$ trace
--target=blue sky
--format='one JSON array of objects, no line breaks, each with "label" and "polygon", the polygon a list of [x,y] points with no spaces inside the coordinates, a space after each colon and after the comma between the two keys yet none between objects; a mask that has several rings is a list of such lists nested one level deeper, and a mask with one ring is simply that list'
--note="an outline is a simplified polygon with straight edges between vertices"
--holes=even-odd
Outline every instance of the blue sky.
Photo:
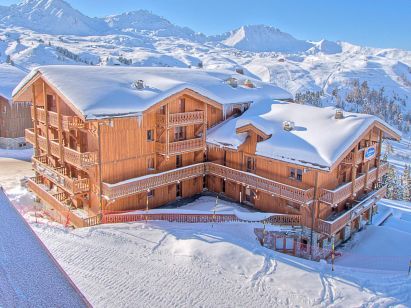
[{"label": "blue sky", "polygon": [[[411,50],[411,0],[275,0],[133,0],[66,0],[74,7],[89,16],[102,16],[140,9],[146,9],[164,17],[176,24],[189,27],[196,31],[211,34],[221,33],[238,27],[245,24],[265,24],[274,26],[298,38],[317,40],[324,38],[331,40],[341,40],[368,46],[381,47],[395,47]],[[0,4],[6,5],[20,1],[14,0],[0,0]]]}]

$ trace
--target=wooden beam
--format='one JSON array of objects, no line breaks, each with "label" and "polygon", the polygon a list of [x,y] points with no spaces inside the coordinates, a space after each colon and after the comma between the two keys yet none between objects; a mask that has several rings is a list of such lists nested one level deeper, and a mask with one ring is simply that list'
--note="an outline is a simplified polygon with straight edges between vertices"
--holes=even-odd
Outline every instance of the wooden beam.
[{"label": "wooden beam", "polygon": [[[367,160],[365,163],[365,177],[364,188],[366,191],[367,187],[368,189],[367,184],[369,176],[369,172],[370,160]],[[372,141],[372,129],[369,133],[369,139],[368,137],[369,143],[368,145],[370,146]]]},{"label": "wooden beam", "polygon": [[383,132],[380,128],[379,133],[379,138],[377,150],[376,161],[377,167],[376,174],[376,178],[375,187],[378,183],[379,175],[380,174],[381,156],[382,144],[383,136]]},{"label": "wooden beam", "polygon": [[44,81],[42,83],[43,98],[45,117],[46,134],[47,148],[47,155],[50,156],[50,148],[49,131],[49,122],[48,105],[46,89],[46,85]]},{"label": "wooden beam", "polygon": [[39,154],[38,134],[38,118],[37,107],[37,103],[35,89],[35,84],[32,84],[33,107],[34,111],[34,126],[35,144],[35,156],[39,156],[40,152]]},{"label": "wooden beam", "polygon": [[354,160],[351,169],[351,179],[352,185],[351,194],[351,198],[354,199],[355,197],[355,183],[357,172],[357,165],[356,163],[358,155],[358,144],[357,144],[354,149],[354,153],[353,158]]},{"label": "wooden beam", "polygon": [[57,96],[57,106],[58,124],[58,132],[60,159],[60,164],[63,165],[64,165],[64,153],[63,134],[62,122],[61,107],[61,101],[59,96]]}]

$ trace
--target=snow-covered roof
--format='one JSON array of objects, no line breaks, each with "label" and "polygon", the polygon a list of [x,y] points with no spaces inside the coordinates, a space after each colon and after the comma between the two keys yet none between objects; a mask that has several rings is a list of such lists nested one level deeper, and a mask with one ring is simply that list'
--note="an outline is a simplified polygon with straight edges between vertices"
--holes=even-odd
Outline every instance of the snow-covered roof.
[{"label": "snow-covered roof", "polygon": [[9,100],[11,99],[13,90],[26,75],[26,73],[19,69],[11,65],[4,63],[0,63],[0,95]]},{"label": "snow-covered roof", "polygon": [[[289,99],[293,96],[288,92],[271,84],[265,83],[230,71],[218,70],[147,67],[122,67],[100,66],[42,66],[34,69],[17,87],[13,92],[13,96],[19,92],[38,72],[58,90],[88,119],[120,115],[128,115],[137,114],[147,109],[156,103],[176,93],[188,88],[221,104],[252,102],[267,98],[276,99]],[[239,86],[235,88],[225,82],[230,77],[238,78]],[[144,80],[144,89],[136,89],[132,84],[138,80]],[[256,88],[247,88],[241,84],[247,79],[251,79]]]},{"label": "snow-covered roof", "polygon": [[[274,159],[325,170],[329,170],[364,132],[375,122],[379,122],[394,134],[400,135],[400,133],[378,118],[371,115],[344,112],[344,119],[335,119],[335,107],[321,108],[299,104],[268,100],[259,102],[251,105],[250,109],[240,116],[223,123],[209,130],[207,134],[207,142],[224,147],[236,149],[247,139],[247,133],[236,133],[237,128],[250,124],[272,137],[257,143],[256,154]],[[294,121],[294,129],[290,131],[283,130],[283,121]]]}]

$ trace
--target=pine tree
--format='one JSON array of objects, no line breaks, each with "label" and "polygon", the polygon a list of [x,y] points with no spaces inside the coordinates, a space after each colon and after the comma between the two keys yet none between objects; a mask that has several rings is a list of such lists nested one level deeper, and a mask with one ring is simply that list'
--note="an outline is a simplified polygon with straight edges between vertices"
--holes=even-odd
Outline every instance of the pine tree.
[{"label": "pine tree", "polygon": [[391,165],[386,175],[384,176],[383,180],[383,184],[388,186],[387,187],[387,198],[397,200],[402,198],[402,194],[400,197],[400,186],[398,178],[397,173],[394,168]]},{"label": "pine tree", "polygon": [[401,178],[402,194],[402,199],[408,201],[410,201],[411,199],[411,181],[410,166],[408,165],[406,165],[403,173]]}]

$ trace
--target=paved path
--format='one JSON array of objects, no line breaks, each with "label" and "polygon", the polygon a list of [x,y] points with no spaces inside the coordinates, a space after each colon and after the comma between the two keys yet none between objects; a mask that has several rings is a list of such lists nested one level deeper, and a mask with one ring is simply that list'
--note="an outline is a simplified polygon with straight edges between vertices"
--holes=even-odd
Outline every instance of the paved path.
[{"label": "paved path", "polygon": [[28,225],[21,216],[15,209],[0,187],[0,307],[86,307],[90,305],[59,266]]}]

